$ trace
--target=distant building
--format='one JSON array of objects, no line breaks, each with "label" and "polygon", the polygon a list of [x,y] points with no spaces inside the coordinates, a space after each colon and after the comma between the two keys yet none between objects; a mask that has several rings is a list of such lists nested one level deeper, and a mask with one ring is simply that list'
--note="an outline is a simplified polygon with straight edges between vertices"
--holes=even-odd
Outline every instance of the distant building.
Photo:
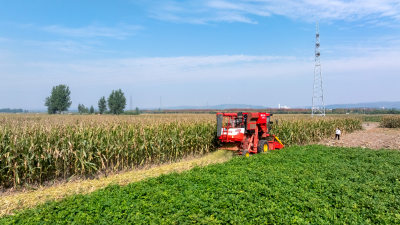
[{"label": "distant building", "polygon": [[278,104],[278,109],[289,109],[291,108],[285,105]]}]

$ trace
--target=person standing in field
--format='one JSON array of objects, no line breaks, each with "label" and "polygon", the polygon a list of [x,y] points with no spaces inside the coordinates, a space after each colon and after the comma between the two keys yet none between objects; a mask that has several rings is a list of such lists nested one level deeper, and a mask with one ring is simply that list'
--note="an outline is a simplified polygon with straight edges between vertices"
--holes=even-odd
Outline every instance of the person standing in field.
[{"label": "person standing in field", "polygon": [[340,140],[341,131],[338,127],[336,130],[335,140],[338,139],[336,140]]}]

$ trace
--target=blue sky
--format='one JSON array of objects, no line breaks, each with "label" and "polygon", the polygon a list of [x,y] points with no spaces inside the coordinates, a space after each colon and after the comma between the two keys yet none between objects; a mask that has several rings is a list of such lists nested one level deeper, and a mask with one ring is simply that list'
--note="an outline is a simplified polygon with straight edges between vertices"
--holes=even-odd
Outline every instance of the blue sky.
[{"label": "blue sky", "polygon": [[269,106],[286,105],[293,107],[311,105],[314,64],[315,23],[318,19],[320,25],[321,57],[324,91],[326,104],[365,102],[374,101],[400,101],[400,56],[400,1],[386,0],[322,1],[300,0],[237,0],[196,0],[188,1],[168,0],[62,1],[45,0],[31,1],[0,1],[0,108],[45,109],[44,100],[54,85],[67,84],[72,92],[72,108],[76,108],[79,103],[96,106],[100,96],[108,96],[112,90],[120,88],[124,91],[128,100],[132,95],[133,107],[159,107],[161,95],[163,107],[185,105],[248,104]]}]

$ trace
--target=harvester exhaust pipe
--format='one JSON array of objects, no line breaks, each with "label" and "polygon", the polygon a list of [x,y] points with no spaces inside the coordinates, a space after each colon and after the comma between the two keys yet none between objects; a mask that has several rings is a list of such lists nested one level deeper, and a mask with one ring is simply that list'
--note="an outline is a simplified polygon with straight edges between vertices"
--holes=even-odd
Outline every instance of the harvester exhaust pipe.
[{"label": "harvester exhaust pipe", "polygon": [[222,124],[223,116],[222,114],[218,114],[217,117],[217,137],[220,137],[222,134]]}]

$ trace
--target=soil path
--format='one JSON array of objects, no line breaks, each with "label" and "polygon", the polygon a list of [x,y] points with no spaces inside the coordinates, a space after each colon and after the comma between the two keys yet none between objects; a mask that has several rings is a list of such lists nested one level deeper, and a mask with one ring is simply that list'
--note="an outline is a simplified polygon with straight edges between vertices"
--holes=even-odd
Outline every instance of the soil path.
[{"label": "soil path", "polygon": [[233,157],[233,155],[231,151],[220,150],[206,155],[186,158],[178,162],[154,166],[149,166],[148,168],[136,169],[96,179],[88,180],[77,180],[69,182],[40,187],[35,190],[10,190],[7,192],[0,193],[0,217],[5,215],[12,214],[20,210],[33,207],[46,202],[46,201],[59,200],[75,194],[86,194],[107,186],[111,184],[126,185],[130,183],[139,181],[144,179],[161,175],[173,172],[182,172],[197,167],[201,167],[212,164],[221,163],[227,161]]},{"label": "soil path", "polygon": [[330,146],[351,147],[358,147],[374,149],[395,149],[400,150],[400,129],[386,128],[380,128],[379,123],[373,122],[363,123],[363,130],[357,131],[349,134],[343,133],[340,140],[334,140],[334,137],[322,140],[319,144]]}]

